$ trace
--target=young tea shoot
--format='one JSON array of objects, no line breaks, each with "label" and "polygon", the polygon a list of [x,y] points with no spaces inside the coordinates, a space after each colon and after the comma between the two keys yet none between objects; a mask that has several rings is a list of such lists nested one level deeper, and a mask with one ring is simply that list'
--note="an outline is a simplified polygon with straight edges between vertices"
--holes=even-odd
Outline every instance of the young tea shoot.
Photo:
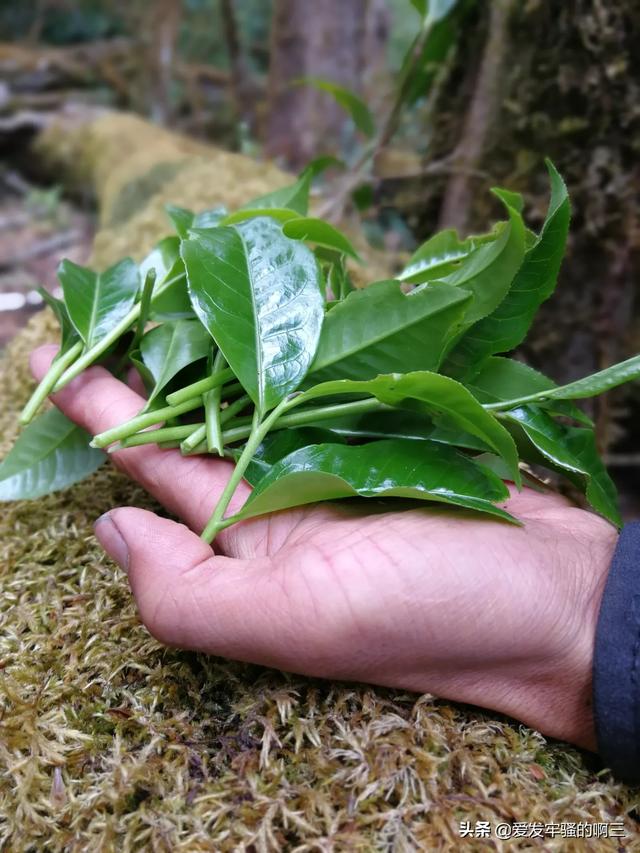
[{"label": "young tea shoot", "polygon": [[[21,414],[25,429],[0,468],[0,500],[34,498],[68,486],[93,473],[110,450],[153,443],[174,454],[210,454],[235,460],[234,470],[202,535],[209,542],[224,528],[240,520],[317,501],[375,498],[404,509],[408,500],[443,504],[489,515],[498,523],[520,523],[501,506],[509,494],[504,480],[522,485],[522,463],[534,463],[565,476],[583,491],[592,508],[615,525],[621,524],[615,489],[596,448],[593,424],[575,403],[640,377],[640,355],[563,387],[509,355],[525,339],[539,306],[554,292],[567,237],[571,211],[566,186],[550,162],[551,195],[546,220],[537,235],[526,228],[520,196],[495,189],[505,216],[485,234],[462,239],[451,229],[435,235],[421,245],[397,277],[354,289],[347,263],[362,263],[350,240],[333,225],[309,214],[309,190],[316,166],[305,171],[296,182],[230,213],[219,207],[197,214],[172,206],[168,211],[176,233],[161,240],[140,266],[127,258],[100,274],[64,260],[59,270],[63,299],[46,298],[61,324],[61,349]],[[45,399],[95,362],[119,375],[135,366],[147,388],[147,401],[137,416],[97,436],[89,436],[54,409],[37,414]],[[243,508],[229,516],[229,502],[243,478],[254,488]]]}]

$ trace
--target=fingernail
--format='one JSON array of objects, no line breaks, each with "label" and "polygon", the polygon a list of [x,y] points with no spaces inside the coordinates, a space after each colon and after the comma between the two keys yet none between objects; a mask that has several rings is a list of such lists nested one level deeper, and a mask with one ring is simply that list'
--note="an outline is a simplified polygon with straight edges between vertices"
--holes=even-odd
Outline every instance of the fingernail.
[{"label": "fingernail", "polygon": [[129,550],[126,543],[109,512],[100,516],[95,523],[94,528],[95,535],[106,552],[121,568],[124,572],[128,572],[129,566]]}]

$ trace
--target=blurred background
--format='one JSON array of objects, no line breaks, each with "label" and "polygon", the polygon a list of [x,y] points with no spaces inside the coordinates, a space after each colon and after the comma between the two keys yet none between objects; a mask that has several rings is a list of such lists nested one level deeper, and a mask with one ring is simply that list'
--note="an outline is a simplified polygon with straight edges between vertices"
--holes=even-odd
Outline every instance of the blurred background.
[{"label": "blurred background", "polygon": [[[325,185],[324,213],[335,219],[356,216],[372,249],[400,259],[441,226],[454,226],[463,234],[487,229],[500,213],[488,189],[496,183],[524,194],[529,225],[539,227],[546,209],[548,185],[542,158],[551,157],[567,182],[574,207],[570,243],[556,295],[543,308],[521,358],[563,382],[640,351],[638,280],[640,247],[640,4],[623,0],[432,0],[430,8],[439,11],[426,39],[420,29],[425,0],[19,0],[0,0],[0,346],[39,308],[38,283],[54,290],[56,265],[62,255],[86,263],[96,225],[90,186],[68,191],[56,174],[46,173],[28,148],[35,134],[62,110],[129,110],[182,134],[296,171],[313,158],[331,153],[348,165],[347,172],[331,171]],[[591,403],[603,451],[621,490],[626,515],[640,512],[640,453],[633,426],[640,414],[637,385]],[[346,111],[321,86],[339,83]],[[325,82],[303,85],[309,77]]]}]

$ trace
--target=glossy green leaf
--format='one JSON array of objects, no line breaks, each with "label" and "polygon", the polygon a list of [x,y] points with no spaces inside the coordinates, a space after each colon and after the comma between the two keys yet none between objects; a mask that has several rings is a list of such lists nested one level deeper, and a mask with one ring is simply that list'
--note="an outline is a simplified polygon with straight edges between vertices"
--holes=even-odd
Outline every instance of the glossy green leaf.
[{"label": "glossy green leaf", "polygon": [[565,250],[570,218],[570,205],[566,187],[561,177],[549,161],[548,166],[551,182],[551,197],[546,218],[539,236],[533,246],[527,250],[522,265],[515,276],[507,295],[491,314],[478,322],[466,333],[450,356],[451,363],[456,365],[455,375],[459,378],[471,377],[487,356],[513,350],[524,340],[539,307],[554,291],[561,263]]},{"label": "glossy green leaf", "polygon": [[[557,384],[541,373],[521,362],[508,358],[493,356],[485,361],[481,370],[473,379],[464,383],[482,403],[491,403],[508,400],[521,396],[557,388]],[[587,426],[593,426],[591,419],[568,400],[551,400],[540,405],[552,413],[569,417]]]},{"label": "glossy green leaf", "polygon": [[448,342],[460,327],[470,298],[463,289],[439,285],[426,285],[404,294],[398,281],[382,281],[351,293],[328,312],[325,318],[316,355],[311,368],[314,382],[337,378],[370,379],[381,373],[406,371],[409,367],[420,370],[437,370]]},{"label": "glossy green leaf", "polygon": [[398,409],[390,409],[386,411],[334,418],[321,421],[322,427],[335,436],[358,439],[373,439],[396,438],[411,440],[430,440],[474,450],[486,451],[486,443],[474,436],[459,430],[447,429],[436,425],[430,417],[425,414]]},{"label": "glossy green leaf", "polygon": [[144,282],[147,272],[151,269],[155,269],[156,279],[152,301],[151,318],[156,321],[173,320],[193,317],[194,315],[188,293],[184,265],[180,256],[180,238],[172,236],[160,241],[141,263],[139,267],[141,278]]},{"label": "glossy green leaf", "polygon": [[175,236],[170,236],[159,241],[139,265],[140,279],[144,281],[149,270],[154,269],[156,274],[156,287],[160,286],[170,275],[174,274],[176,263],[180,262],[180,238]]},{"label": "glossy green leaf", "polygon": [[521,215],[502,198],[499,190],[493,192],[504,202],[509,216],[509,222],[491,242],[483,242],[467,256],[456,270],[440,279],[449,285],[462,287],[473,294],[473,300],[468,309],[465,324],[471,325],[494,311],[505,297],[523,261],[525,246],[525,230]]},{"label": "glossy green leaf", "polygon": [[303,392],[301,399],[305,402],[321,397],[343,394],[357,395],[362,394],[373,396],[383,403],[392,406],[426,412],[438,424],[449,430],[453,425],[485,443],[487,449],[492,449],[508,462],[514,481],[519,484],[518,457],[514,441],[506,429],[476,399],[464,386],[449,377],[426,371],[418,371],[404,374],[381,375],[368,381],[337,380],[323,383]]},{"label": "glossy green leaf", "polygon": [[222,220],[221,225],[229,225],[238,223],[252,218],[268,216],[281,223],[286,223],[288,220],[300,218],[300,214],[290,208],[270,207],[259,207],[243,208],[228,215]]},{"label": "glossy green leaf", "polygon": [[70,421],[57,409],[50,409],[39,416],[26,427],[5,459],[0,464],[0,500],[4,501],[36,498],[67,487],[89,476],[106,460],[104,453],[89,446],[91,436]]},{"label": "glossy green leaf", "polygon": [[255,210],[263,208],[289,209],[303,216],[308,213],[310,189],[313,176],[312,172],[303,171],[297,180],[292,184],[273,191],[254,199],[243,206],[239,210]]},{"label": "glossy green leaf", "polygon": [[444,445],[425,441],[420,443],[420,453],[416,455],[416,443],[411,441],[389,440],[358,446],[327,444],[312,445],[293,452],[277,463],[257,484],[237,518],[247,518],[300,505],[355,496],[382,499],[393,497],[434,501],[484,512],[512,522],[516,520],[494,504],[507,498],[508,492],[502,481],[490,471],[474,463],[471,459]]},{"label": "glossy green leaf", "polygon": [[454,272],[460,265],[461,261],[468,257],[475,248],[475,244],[472,239],[460,240],[456,231],[451,228],[438,233],[425,242],[415,251],[408,264],[397,276],[398,280],[415,284],[441,278]]},{"label": "glossy green leaf", "polygon": [[505,409],[518,407],[529,403],[562,400],[584,399],[598,395],[630,381],[640,379],[640,354],[589,376],[563,386],[556,386],[548,391],[544,389],[537,392],[506,400],[500,404],[494,404],[494,408]]},{"label": "glossy green leaf", "polygon": [[211,351],[213,345],[210,336],[199,320],[179,320],[172,323],[167,322],[155,327],[145,334],[140,343],[141,359],[153,378],[155,383],[147,402],[152,402],[178,372],[194,362],[207,357]]},{"label": "glossy green leaf", "polygon": [[302,85],[309,85],[316,89],[330,94],[335,100],[349,115],[358,129],[370,138],[375,132],[375,121],[371,112],[362,99],[349,89],[332,81],[316,77],[306,77],[296,82]]},{"label": "glossy green leaf", "polygon": [[195,218],[194,212],[172,204],[166,204],[165,210],[177,233],[180,238],[186,238]]},{"label": "glossy green leaf", "polygon": [[[615,487],[604,465],[598,455],[593,430],[565,426],[554,421],[550,415],[534,406],[527,406],[512,410],[504,415],[504,419],[520,427],[533,446],[543,456],[543,463],[554,470],[562,472],[584,489],[588,500],[592,507],[615,525],[620,526],[621,522]],[[530,461],[540,461],[533,456]]]},{"label": "glossy green leaf", "polygon": [[323,299],[320,289],[320,270],[313,253],[303,244],[285,237],[277,224],[268,218],[259,218],[234,226],[227,226],[207,231],[194,231],[192,238],[182,243],[182,255],[187,271],[190,294],[197,315],[216,341],[229,365],[261,413],[266,412],[301,383],[315,354],[324,313]]},{"label": "glossy green leaf", "polygon": [[216,227],[221,224],[228,214],[227,208],[221,205],[214,208],[204,210],[196,214],[192,223],[191,228],[206,229]]},{"label": "glossy green leaf", "polygon": [[286,221],[283,227],[283,233],[290,238],[309,242],[335,250],[340,253],[347,255],[358,261],[361,260],[355,248],[347,237],[331,224],[320,219],[307,217],[301,217]]},{"label": "glossy green leaf", "polygon": [[187,239],[190,229],[195,228],[210,228],[217,227],[220,223],[228,214],[227,209],[223,206],[219,206],[196,213],[178,206],[167,204],[165,209],[180,239]]},{"label": "glossy green leaf", "polygon": [[88,348],[92,347],[108,334],[129,312],[134,305],[140,282],[138,268],[131,259],[126,259],[98,274],[65,258],[60,264],[58,274],[63,290],[65,303],[72,323]]},{"label": "glossy green leaf", "polygon": [[[268,434],[258,448],[244,474],[244,478],[250,485],[255,486],[272,468],[275,464],[291,453],[304,447],[327,442],[338,444],[345,442],[342,438],[323,428],[303,427],[278,431]],[[234,454],[238,458],[243,448],[239,448]]]},{"label": "glossy green leaf", "polygon": [[56,298],[43,287],[38,287],[37,290],[46,304],[52,309],[60,326],[61,334],[61,341],[60,348],[54,359],[56,361],[81,339],[72,323],[67,309],[65,303],[61,300]]}]

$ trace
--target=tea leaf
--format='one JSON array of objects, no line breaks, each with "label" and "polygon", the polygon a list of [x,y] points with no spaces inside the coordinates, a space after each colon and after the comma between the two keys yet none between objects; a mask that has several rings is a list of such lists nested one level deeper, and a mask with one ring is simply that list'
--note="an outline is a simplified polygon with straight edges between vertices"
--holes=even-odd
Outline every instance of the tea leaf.
[{"label": "tea leaf", "polygon": [[406,371],[409,366],[419,370],[434,370],[438,368],[447,344],[460,327],[469,303],[470,296],[465,290],[444,285],[426,285],[405,295],[398,281],[382,281],[352,292],[328,312],[325,318],[316,355],[310,370],[316,382],[335,378],[370,379],[381,373]]},{"label": "tea leaf", "polygon": [[50,409],[39,416],[26,427],[10,452],[0,464],[0,501],[32,499],[67,487],[89,476],[107,459],[104,453],[89,446],[91,436],[70,421],[57,409]]},{"label": "tea leaf", "polygon": [[381,375],[368,381],[339,380],[322,383],[302,393],[301,398],[304,403],[322,396],[342,394],[367,394],[390,406],[426,412],[436,423],[448,429],[453,424],[458,428],[478,438],[506,460],[509,465],[514,482],[520,483],[517,451],[512,438],[507,431],[476,399],[464,386],[449,377],[426,371],[419,371],[402,374]]},{"label": "tea leaf", "polygon": [[99,342],[122,320],[127,316],[134,304],[140,283],[138,269],[135,263],[130,259],[126,259],[98,274],[65,258],[60,265],[57,273],[62,286],[66,306],[72,323],[88,348]]},{"label": "tea leaf", "polygon": [[140,343],[141,358],[154,380],[154,386],[148,398],[150,404],[178,372],[193,362],[207,357],[213,346],[211,338],[207,331],[198,320],[179,320],[173,323],[165,323],[154,328],[145,334]]},{"label": "tea leaf", "polygon": [[[503,418],[520,427],[533,446],[541,455],[543,464],[566,475],[584,490],[587,498],[592,507],[619,528],[622,524],[617,501],[616,489],[597,451],[593,430],[566,426],[556,422],[546,413],[534,406],[527,406],[506,412]],[[541,461],[533,456],[530,461]]]},{"label": "tea leaf", "polygon": [[227,226],[208,231],[192,231],[192,238],[182,243],[182,255],[187,270],[189,289],[196,314],[214,338],[229,365],[261,413],[268,411],[301,383],[315,354],[324,312],[318,264],[311,251],[303,244],[285,237],[280,227],[269,218],[259,218],[234,226]]},{"label": "tea leaf", "polygon": [[364,101],[353,92],[345,87],[326,79],[315,77],[305,77],[296,82],[302,85],[309,85],[316,89],[330,94],[335,100],[349,115],[358,129],[366,136],[371,137],[375,132],[375,122],[373,116]]},{"label": "tea leaf", "polygon": [[312,243],[333,249],[342,254],[347,255],[358,261],[362,260],[348,238],[337,229],[329,223],[317,218],[302,217],[288,220],[283,227],[283,233],[288,237]]},{"label": "tea leaf", "polygon": [[393,497],[434,501],[481,511],[514,522],[514,518],[491,502],[508,498],[508,491],[500,479],[491,472],[449,447],[434,442],[422,441],[417,455],[415,441],[389,440],[358,446],[327,444],[312,445],[293,452],[277,463],[258,482],[237,518],[241,519],[315,502],[356,496],[381,499]]},{"label": "tea leaf", "polygon": [[471,376],[481,365],[484,358],[496,353],[507,352],[515,348],[524,340],[539,307],[553,292],[565,250],[570,218],[570,205],[566,187],[561,177],[552,164],[548,162],[552,190],[548,211],[541,233],[532,247],[526,253],[521,267],[515,277],[507,295],[491,314],[478,322],[467,332],[451,354],[450,361],[457,366],[454,375],[461,378]]}]

